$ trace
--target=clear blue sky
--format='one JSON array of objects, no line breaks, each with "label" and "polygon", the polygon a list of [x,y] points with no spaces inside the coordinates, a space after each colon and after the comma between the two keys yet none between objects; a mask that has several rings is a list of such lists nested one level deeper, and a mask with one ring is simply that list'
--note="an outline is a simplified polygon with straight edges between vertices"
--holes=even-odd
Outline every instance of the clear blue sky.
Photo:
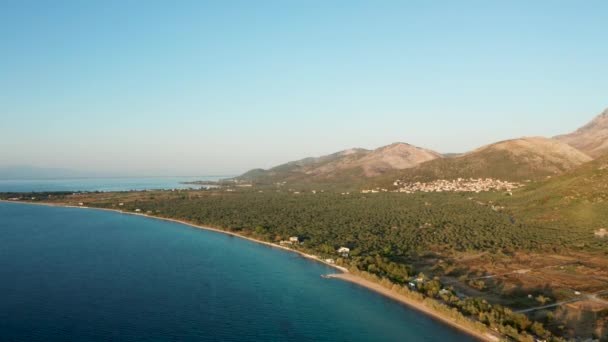
[{"label": "clear blue sky", "polygon": [[29,165],[103,171],[109,173],[175,175],[234,174],[255,167],[267,167],[286,161],[354,147],[373,148],[400,140],[444,152],[462,152],[497,140],[530,135],[550,136],[574,130],[608,107],[608,1],[375,1],[50,1],[4,0],[0,2],[0,165]]}]

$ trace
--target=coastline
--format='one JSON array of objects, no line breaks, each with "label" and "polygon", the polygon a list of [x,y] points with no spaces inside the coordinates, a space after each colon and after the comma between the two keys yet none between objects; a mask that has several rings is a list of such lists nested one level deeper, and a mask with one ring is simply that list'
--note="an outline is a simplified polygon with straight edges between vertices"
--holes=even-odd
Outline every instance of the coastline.
[{"label": "coastline", "polygon": [[378,283],[366,279],[351,273],[341,273],[339,274],[335,274],[327,275],[327,278],[334,279],[338,279],[358,285],[388,298],[420,312],[428,316],[478,339],[482,341],[499,341],[499,337],[489,333],[485,334],[476,331],[460,324],[456,321],[443,315],[437,311],[425,306],[423,302],[419,302],[397,293],[384,287]]},{"label": "coastline", "polygon": [[198,229],[216,232],[243,239],[256,243],[294,253],[306,258],[336,269],[339,273],[324,275],[325,278],[336,279],[352,283],[365,288],[397,302],[450,326],[468,335],[483,341],[494,342],[499,340],[499,337],[489,332],[484,334],[465,326],[433,309],[425,306],[423,302],[416,301],[394,292],[377,283],[351,273],[347,268],[325,262],[316,256],[273,243],[249,237],[217,228],[196,224],[188,221],[150,215],[142,213],[128,212],[117,209],[101,208],[82,206],[76,206],[67,204],[42,202],[38,203],[6,200],[0,200],[0,202],[19,204],[39,205],[44,206],[73,208],[105,211],[143,217],[181,224]]},{"label": "coastline", "polygon": [[243,235],[231,232],[218,228],[208,226],[204,226],[183,220],[182,220],[150,215],[142,213],[130,212],[114,209],[83,206],[76,206],[67,204],[42,202],[37,203],[20,201],[0,200],[0,202],[9,203],[20,204],[37,205],[55,207],[76,208],[81,209],[98,210],[130,215],[143,217],[181,224],[194,228],[216,232],[231,236],[236,237],[267,246],[298,254],[303,257],[333,268],[343,273],[349,273],[348,269],[334,264],[327,263],[315,256],[310,254],[273,243],[257,239]]}]

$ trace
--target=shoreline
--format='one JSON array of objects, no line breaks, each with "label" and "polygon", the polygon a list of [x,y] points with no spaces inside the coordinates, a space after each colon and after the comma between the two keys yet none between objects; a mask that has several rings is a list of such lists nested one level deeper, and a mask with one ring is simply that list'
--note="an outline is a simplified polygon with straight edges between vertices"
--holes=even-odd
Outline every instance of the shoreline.
[{"label": "shoreline", "polygon": [[37,203],[20,201],[0,200],[0,202],[9,203],[35,205],[70,208],[84,209],[105,211],[117,213],[143,217],[181,224],[194,228],[204,230],[211,231],[247,240],[255,243],[264,245],[273,248],[277,248],[289,252],[295,253],[303,257],[317,262],[330,267],[344,273],[349,273],[348,269],[334,264],[330,264],[325,262],[314,255],[308,254],[304,252],[269,242],[257,239],[225,230],[208,226],[201,225],[183,220],[182,220],[150,215],[143,213],[129,212],[116,209],[103,208],[83,206],[76,206],[67,204],[43,202]]},{"label": "shoreline", "polygon": [[385,288],[381,285],[351,273],[347,268],[327,263],[315,256],[307,253],[276,244],[220,229],[212,227],[200,225],[183,220],[154,216],[142,213],[128,212],[117,209],[101,208],[82,206],[76,206],[67,204],[42,202],[40,203],[16,201],[4,200],[0,200],[0,202],[58,207],[98,210],[130,215],[143,217],[181,224],[188,226],[192,228],[216,232],[243,239],[272,248],[277,248],[289,252],[295,253],[303,257],[333,268],[341,273],[324,275],[325,278],[333,279],[337,279],[357,285],[367,289],[424,314],[481,341],[487,341],[491,342],[498,341],[499,337],[494,334],[489,332],[484,334],[464,326],[434,310],[425,306],[423,302],[418,302]]},{"label": "shoreline", "polygon": [[482,341],[500,341],[499,337],[490,333],[483,334],[467,327],[463,326],[454,320],[441,314],[441,313],[426,306],[422,303],[409,298],[384,287],[380,284],[351,273],[328,274],[326,277],[332,279],[339,279],[360,286],[406,306],[412,309],[420,312],[428,316],[441,322]]}]

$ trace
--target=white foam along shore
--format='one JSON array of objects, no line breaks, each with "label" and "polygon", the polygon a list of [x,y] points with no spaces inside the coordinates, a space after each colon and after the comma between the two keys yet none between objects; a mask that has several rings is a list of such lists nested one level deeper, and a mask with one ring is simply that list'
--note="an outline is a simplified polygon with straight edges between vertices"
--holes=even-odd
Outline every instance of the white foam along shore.
[{"label": "white foam along shore", "polygon": [[484,334],[465,326],[435,310],[425,306],[422,302],[416,301],[394,292],[381,286],[381,285],[356,275],[349,272],[347,268],[332,264],[327,263],[316,256],[312,255],[290,248],[273,243],[260,240],[231,232],[217,228],[200,225],[182,220],[149,215],[142,213],[130,212],[114,209],[83,206],[79,206],[57,203],[48,203],[18,202],[14,201],[0,200],[0,202],[19,204],[40,205],[47,206],[72,208],[107,211],[122,214],[138,216],[181,224],[195,228],[205,230],[212,231],[248,240],[260,244],[298,254],[301,256],[333,268],[340,272],[339,274],[326,275],[325,278],[343,280],[360,286],[405,305],[482,341],[494,342],[499,340],[499,336],[489,332]]}]

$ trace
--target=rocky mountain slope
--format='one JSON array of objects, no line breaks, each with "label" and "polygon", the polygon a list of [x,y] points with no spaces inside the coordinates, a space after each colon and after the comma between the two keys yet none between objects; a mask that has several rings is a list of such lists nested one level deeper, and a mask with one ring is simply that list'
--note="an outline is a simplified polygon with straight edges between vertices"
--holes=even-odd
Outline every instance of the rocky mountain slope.
[{"label": "rocky mountain slope", "polygon": [[566,144],[556,140],[539,137],[531,137],[504,141],[488,145],[468,153],[456,157],[433,160],[422,164],[394,175],[400,179],[408,181],[428,181],[437,179],[474,178],[485,177],[516,181],[541,179],[545,177],[559,174],[577,167],[591,160],[589,156]]},{"label": "rocky mountain slope", "polygon": [[584,152],[594,158],[599,157],[608,153],[608,108],[603,113],[596,117],[591,122],[572,133],[555,137],[556,139],[568,144]]},{"label": "rocky mountain slope", "polygon": [[374,150],[358,149],[351,149],[316,158],[308,158],[284,164],[267,170],[259,169],[252,170],[237,178],[241,180],[263,183],[288,181],[289,182],[320,181],[339,181],[369,178],[379,176],[392,171],[405,169],[414,167],[422,163],[443,157],[440,153],[403,143],[395,143]]}]

